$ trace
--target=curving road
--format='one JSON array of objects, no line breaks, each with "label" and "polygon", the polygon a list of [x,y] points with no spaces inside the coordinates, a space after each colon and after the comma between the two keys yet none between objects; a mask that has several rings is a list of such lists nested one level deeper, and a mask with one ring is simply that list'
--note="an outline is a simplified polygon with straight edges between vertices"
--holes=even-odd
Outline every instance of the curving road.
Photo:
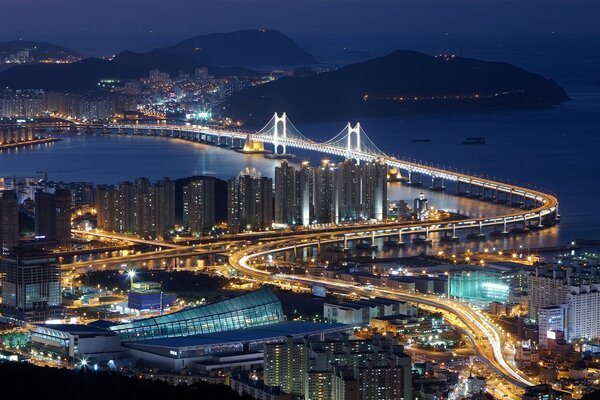
[{"label": "curving road", "polygon": [[[474,343],[480,356],[499,374],[519,387],[528,387],[536,384],[525,377],[505,359],[503,348],[506,342],[500,329],[481,312],[461,302],[436,296],[390,289],[386,288],[376,288],[372,290],[367,290],[360,286],[348,284],[348,282],[305,275],[299,276],[279,274],[275,275],[263,270],[256,268],[252,265],[255,259],[283,251],[290,251],[297,247],[313,246],[318,245],[318,241],[290,244],[289,240],[280,240],[276,242],[249,247],[230,256],[230,265],[237,270],[263,283],[271,283],[279,281],[290,283],[297,283],[309,285],[320,285],[338,291],[350,293],[358,293],[368,296],[375,295],[379,297],[397,300],[403,300],[431,306],[456,316],[465,325],[472,330]],[[334,238],[319,243],[336,242]]]}]

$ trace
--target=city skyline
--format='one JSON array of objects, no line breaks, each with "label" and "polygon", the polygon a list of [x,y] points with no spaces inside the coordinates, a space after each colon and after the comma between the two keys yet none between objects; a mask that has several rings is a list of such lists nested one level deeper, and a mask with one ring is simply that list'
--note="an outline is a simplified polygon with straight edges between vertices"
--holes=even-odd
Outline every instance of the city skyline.
[{"label": "city skyline", "polygon": [[60,398],[68,388],[89,398],[154,397],[287,400],[591,400],[600,394],[600,208],[596,207],[600,113],[600,3],[594,1],[440,0],[213,1],[106,0],[102,2],[6,0],[0,10],[7,17],[0,29],[0,372],[7,378],[6,392]]}]

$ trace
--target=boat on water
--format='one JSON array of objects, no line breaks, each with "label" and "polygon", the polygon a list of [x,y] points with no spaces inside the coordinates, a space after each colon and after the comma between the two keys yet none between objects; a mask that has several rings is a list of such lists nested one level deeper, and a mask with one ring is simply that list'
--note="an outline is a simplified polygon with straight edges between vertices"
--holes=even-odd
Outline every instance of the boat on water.
[{"label": "boat on water", "polygon": [[430,143],[431,141],[431,139],[425,138],[413,138],[412,137],[411,142],[416,143]]},{"label": "boat on water", "polygon": [[469,137],[467,138],[461,142],[464,145],[482,145],[486,143],[485,138],[486,137]]}]

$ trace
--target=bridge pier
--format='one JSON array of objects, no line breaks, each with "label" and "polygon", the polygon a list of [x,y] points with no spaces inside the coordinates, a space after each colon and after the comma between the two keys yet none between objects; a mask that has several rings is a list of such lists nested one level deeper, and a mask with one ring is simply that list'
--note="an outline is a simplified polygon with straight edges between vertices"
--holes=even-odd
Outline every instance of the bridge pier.
[{"label": "bridge pier", "polygon": [[456,225],[454,224],[452,224],[452,234],[451,236],[447,234],[447,231],[445,231],[443,236],[441,236],[440,240],[444,242],[457,242],[460,240],[459,239],[456,235]]},{"label": "bridge pier", "polygon": [[401,231],[399,231],[397,238],[397,240],[393,240],[393,236],[390,236],[389,240],[384,241],[384,247],[403,247],[405,244],[403,240]]},{"label": "bridge pier", "polygon": [[436,191],[444,191],[445,189],[444,183],[444,179],[440,177],[436,177],[432,176],[432,181],[430,189]]},{"label": "bridge pier", "polygon": [[421,186],[422,184],[420,174],[416,172],[413,172],[409,171],[408,174],[408,185],[415,186]]},{"label": "bridge pier", "polygon": [[472,232],[467,235],[467,238],[473,240],[483,240],[487,237],[486,236],[483,232],[483,222],[481,221],[479,221],[479,225],[477,229],[477,232]]},{"label": "bridge pier", "polygon": [[425,227],[425,236],[424,238],[419,235],[421,234],[417,234],[417,238],[413,239],[413,243],[418,244],[425,244],[430,245],[432,242],[430,238],[429,226]]}]

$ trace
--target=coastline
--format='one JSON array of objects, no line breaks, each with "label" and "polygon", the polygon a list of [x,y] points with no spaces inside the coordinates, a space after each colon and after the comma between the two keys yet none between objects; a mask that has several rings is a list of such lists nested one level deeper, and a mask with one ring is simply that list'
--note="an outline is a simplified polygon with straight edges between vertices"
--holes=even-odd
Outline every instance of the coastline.
[{"label": "coastline", "polygon": [[12,143],[8,144],[0,145],[0,150],[15,148],[23,147],[26,146],[39,144],[50,143],[55,142],[63,140],[59,138],[45,138],[43,139],[36,139],[31,141]]}]

